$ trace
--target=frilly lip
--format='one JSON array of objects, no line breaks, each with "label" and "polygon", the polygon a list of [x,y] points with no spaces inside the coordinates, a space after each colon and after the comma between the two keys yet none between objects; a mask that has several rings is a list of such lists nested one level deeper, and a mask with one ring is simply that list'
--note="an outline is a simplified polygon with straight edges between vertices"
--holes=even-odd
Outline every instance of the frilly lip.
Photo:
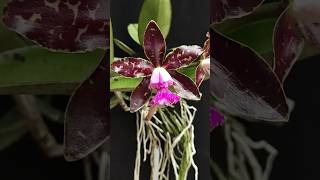
[{"label": "frilly lip", "polygon": [[165,88],[161,89],[162,90],[157,91],[156,95],[152,98],[150,102],[150,106],[170,106],[174,104],[175,104],[180,101],[180,97],[177,95],[173,93],[169,90]]}]

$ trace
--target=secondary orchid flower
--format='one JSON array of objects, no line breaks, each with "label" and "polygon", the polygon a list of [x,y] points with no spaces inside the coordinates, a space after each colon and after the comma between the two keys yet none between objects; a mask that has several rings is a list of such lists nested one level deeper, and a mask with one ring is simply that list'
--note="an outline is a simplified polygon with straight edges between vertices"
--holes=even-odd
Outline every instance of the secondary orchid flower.
[{"label": "secondary orchid flower", "polygon": [[202,57],[199,61],[198,66],[197,66],[195,75],[196,85],[199,87],[206,76],[210,76],[210,35],[211,34],[207,33],[207,39],[204,44],[203,48],[203,52]]},{"label": "secondary orchid flower", "polygon": [[[166,45],[165,40],[158,26],[155,21],[150,21],[147,26],[144,35],[144,43],[143,41],[144,53],[148,60],[142,59],[143,58],[128,57],[120,59],[112,63],[111,67],[113,71],[127,77],[138,78],[143,77],[143,78],[139,85],[133,91],[130,98],[130,111],[135,112],[148,102],[150,106],[168,106],[177,103],[182,98],[194,100],[199,100],[201,96],[197,86],[195,84],[190,78],[176,71],[178,69],[187,66],[199,57],[202,53],[201,47],[195,45],[191,46],[181,46],[176,48],[165,56],[166,50]],[[153,89],[156,93],[154,97],[149,101]],[[172,92],[170,87],[172,87],[176,91]]]},{"label": "secondary orchid flower", "polygon": [[210,116],[210,131],[214,130],[217,127],[221,125],[225,122],[224,115],[222,114],[217,110],[215,109],[217,108],[211,107],[209,108]]}]

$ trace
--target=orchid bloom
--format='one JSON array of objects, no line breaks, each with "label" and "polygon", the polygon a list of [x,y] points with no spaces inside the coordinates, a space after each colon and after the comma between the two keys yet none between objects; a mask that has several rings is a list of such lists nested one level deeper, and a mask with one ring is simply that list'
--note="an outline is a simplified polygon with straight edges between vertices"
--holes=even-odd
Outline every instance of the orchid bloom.
[{"label": "orchid bloom", "polygon": [[196,69],[196,85],[199,87],[206,76],[210,76],[210,36],[208,32],[207,35],[207,39],[204,44],[203,48],[203,52],[202,57],[199,61],[198,65]]},{"label": "orchid bloom", "polygon": [[[182,98],[194,100],[199,100],[201,96],[197,86],[195,84],[190,78],[176,71],[179,68],[186,67],[200,56],[202,53],[201,47],[195,45],[191,46],[181,46],[176,48],[171,52],[165,56],[166,50],[166,45],[165,40],[158,26],[155,21],[150,21],[147,26],[144,35],[144,52],[148,60],[142,59],[143,58],[128,57],[120,59],[112,63],[111,67],[113,71],[127,77],[138,78],[143,77],[143,78],[139,85],[133,91],[130,98],[130,111],[134,112],[140,109],[144,105],[149,102],[150,106],[169,106],[178,102]],[[154,97],[149,101],[153,89],[156,93]],[[171,91],[172,86],[175,92]]]}]

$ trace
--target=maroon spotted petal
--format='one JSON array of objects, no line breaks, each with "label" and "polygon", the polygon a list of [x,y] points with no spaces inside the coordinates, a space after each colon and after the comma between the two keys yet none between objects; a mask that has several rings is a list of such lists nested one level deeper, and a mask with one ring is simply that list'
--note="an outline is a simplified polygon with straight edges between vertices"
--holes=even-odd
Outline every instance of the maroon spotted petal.
[{"label": "maroon spotted petal", "polygon": [[172,77],[174,81],[174,85],[173,86],[178,96],[182,97],[181,98],[193,100],[199,100],[201,96],[201,95],[198,88],[192,80],[188,77],[174,70],[170,70],[168,71]]},{"label": "maroon spotted petal", "polygon": [[199,64],[196,69],[196,76],[195,81],[196,79],[196,85],[199,87],[204,79],[206,75],[206,71],[204,69],[201,65],[202,64]]},{"label": "maroon spotted petal", "polygon": [[211,47],[214,51],[214,53],[211,52],[210,75],[210,91],[215,100],[224,111],[236,116],[246,119],[272,121],[287,121],[289,117],[289,111],[284,92],[281,84],[269,65],[259,56],[249,48],[227,38],[214,30],[211,30]]},{"label": "maroon spotted petal", "polygon": [[110,130],[109,117],[109,86],[108,75],[109,75],[107,58],[110,55],[106,55],[103,59],[100,65],[88,79],[77,88],[70,99],[66,112],[65,117],[64,147],[66,161],[71,161],[80,159],[86,156],[93,151],[106,140],[109,135]]},{"label": "maroon spotted petal", "polygon": [[263,0],[211,0],[210,3],[211,8],[210,13],[211,11],[211,18],[210,16],[211,23],[218,23],[224,20],[225,19],[234,18],[238,18],[246,15],[253,11],[255,8],[262,4]]},{"label": "maroon spotted petal", "polygon": [[287,9],[279,18],[275,28],[273,41],[274,45],[274,55],[275,61],[274,65],[274,70],[280,80],[284,81],[291,68],[298,58],[303,49],[304,45],[304,38],[300,35],[298,26],[295,19]]},{"label": "maroon spotted petal", "polygon": [[161,66],[161,63],[164,57],[166,50],[166,45],[165,40],[158,26],[155,21],[150,21],[147,26],[144,35],[144,50],[145,54],[150,61],[152,62],[155,67]]},{"label": "maroon spotted petal", "polygon": [[47,48],[57,50],[69,52],[82,51],[91,51],[97,48],[101,48],[106,49],[108,45],[109,24],[108,23],[109,16],[108,11],[108,1],[104,0],[13,0],[5,7],[3,18],[4,23],[11,29]]},{"label": "maroon spotted petal", "polygon": [[201,47],[196,45],[191,46],[187,46],[183,45],[185,46],[181,46],[175,49],[167,55],[165,60],[164,61],[162,66],[167,69],[176,69],[182,67],[184,67],[188,65],[198,58],[202,53],[203,52]]},{"label": "maroon spotted petal", "polygon": [[154,67],[153,66],[150,62],[141,58],[127,57],[113,62],[111,66],[112,70],[115,72],[127,77],[144,77],[151,74],[153,70]]},{"label": "maroon spotted petal", "polygon": [[143,78],[143,79],[136,89],[132,92],[130,99],[130,111],[133,112],[134,112],[140,109],[143,105],[147,103],[151,95],[151,90],[149,89],[150,79],[149,77],[145,77],[147,78]]},{"label": "maroon spotted petal", "polygon": [[318,0],[294,0],[291,7],[292,7],[292,12],[298,23],[300,27],[300,29],[306,39],[314,45],[319,48],[320,48],[320,1]]}]

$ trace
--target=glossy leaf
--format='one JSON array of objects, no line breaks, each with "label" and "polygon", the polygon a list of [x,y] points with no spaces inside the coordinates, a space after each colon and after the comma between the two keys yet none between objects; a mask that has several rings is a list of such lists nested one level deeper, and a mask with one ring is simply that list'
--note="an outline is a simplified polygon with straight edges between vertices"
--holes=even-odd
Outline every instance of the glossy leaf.
[{"label": "glossy leaf", "polygon": [[158,26],[155,21],[150,21],[146,28],[144,35],[144,50],[145,54],[155,67],[156,67],[160,66],[162,61],[164,58],[166,51],[166,43],[164,38]]},{"label": "glossy leaf", "polygon": [[153,70],[154,67],[153,66],[150,62],[141,58],[139,58],[127,57],[113,62],[111,66],[112,70],[115,72],[127,77],[144,77],[151,74]]},{"label": "glossy leaf", "polygon": [[168,34],[170,29],[172,12],[171,7],[171,0],[144,0],[144,2],[141,9],[139,17],[138,28],[138,33],[140,44],[142,44],[144,37],[144,32],[146,27],[148,23],[152,20],[156,21],[162,32],[165,38]]},{"label": "glossy leaf", "polygon": [[280,16],[275,28],[273,41],[274,47],[274,71],[277,75],[280,80],[284,81],[294,63],[297,61],[303,49],[304,45],[304,39],[300,34],[298,26],[295,19],[290,12],[286,9],[281,16]]},{"label": "glossy leaf", "polygon": [[320,1],[308,0],[293,0],[292,7],[292,12],[296,18],[298,23],[300,27],[300,29],[306,39],[314,45],[320,48]]},{"label": "glossy leaf", "polygon": [[232,40],[212,29],[211,30],[211,48],[215,52],[211,52],[210,77],[210,88],[212,96],[214,97],[219,107],[230,114],[246,119],[270,121],[287,121],[289,117],[289,112],[285,94],[278,79],[266,62],[251,49]]},{"label": "glossy leaf", "polygon": [[136,54],[134,50],[133,50],[127,45],[123,42],[117,39],[114,39],[114,42],[118,47],[129,55],[132,56],[135,54]]},{"label": "glossy leaf", "polygon": [[106,56],[102,59],[100,64],[92,75],[76,89],[69,101],[65,116],[65,125],[64,140],[65,156],[66,160],[71,161],[81,159],[93,151],[99,146],[108,138],[110,130],[109,117],[108,113],[109,109],[109,83],[108,70],[107,63],[108,65],[107,59],[110,54],[106,54]]},{"label": "glossy leaf", "polygon": [[211,18],[210,16],[211,23],[218,23],[226,19],[235,18],[239,18],[244,16],[250,13],[256,8],[263,3],[263,0],[215,0],[211,0],[210,2],[211,10],[210,8],[211,14]]},{"label": "glossy leaf", "polygon": [[73,0],[75,1],[57,0],[52,1],[44,0],[30,0],[26,1],[16,0],[12,0],[7,6],[4,11],[3,22],[11,29],[47,48],[67,52],[91,51],[97,48],[101,48],[106,49],[109,44],[107,42],[109,31],[108,21],[109,17],[107,10],[108,2],[104,0]]},{"label": "glossy leaf", "polygon": [[103,55],[103,50],[98,50],[93,52],[77,54],[63,53],[52,52],[42,48],[34,46],[27,47],[5,52],[0,54],[0,94],[14,94],[21,93],[26,94],[30,93],[35,94],[71,94],[75,87],[85,80],[95,69]]},{"label": "glossy leaf", "polygon": [[139,84],[141,82],[142,78],[129,78],[122,76],[118,76],[110,78],[110,91],[125,91],[129,92],[134,90]]},{"label": "glossy leaf", "polygon": [[143,78],[143,79],[140,83],[133,91],[130,97],[130,110],[131,112],[135,112],[141,108],[141,107],[147,103],[151,95],[151,90],[149,89],[150,79],[149,77],[145,77],[147,78]]},{"label": "glossy leaf", "polygon": [[178,47],[168,54],[165,59],[162,66],[163,67],[167,69],[175,69],[187,66],[197,59],[202,53],[203,52],[201,47],[196,45],[191,46],[187,46],[183,45],[183,46]]},{"label": "glossy leaf", "polygon": [[200,100],[201,95],[198,88],[192,80],[188,77],[174,70],[170,70],[168,71],[172,77],[174,81],[174,85],[173,86],[178,96],[179,96],[182,98],[192,100]]},{"label": "glossy leaf", "polygon": [[138,25],[137,23],[135,24],[129,24],[127,28],[128,32],[130,36],[136,43],[140,44],[139,40],[138,31]]}]

